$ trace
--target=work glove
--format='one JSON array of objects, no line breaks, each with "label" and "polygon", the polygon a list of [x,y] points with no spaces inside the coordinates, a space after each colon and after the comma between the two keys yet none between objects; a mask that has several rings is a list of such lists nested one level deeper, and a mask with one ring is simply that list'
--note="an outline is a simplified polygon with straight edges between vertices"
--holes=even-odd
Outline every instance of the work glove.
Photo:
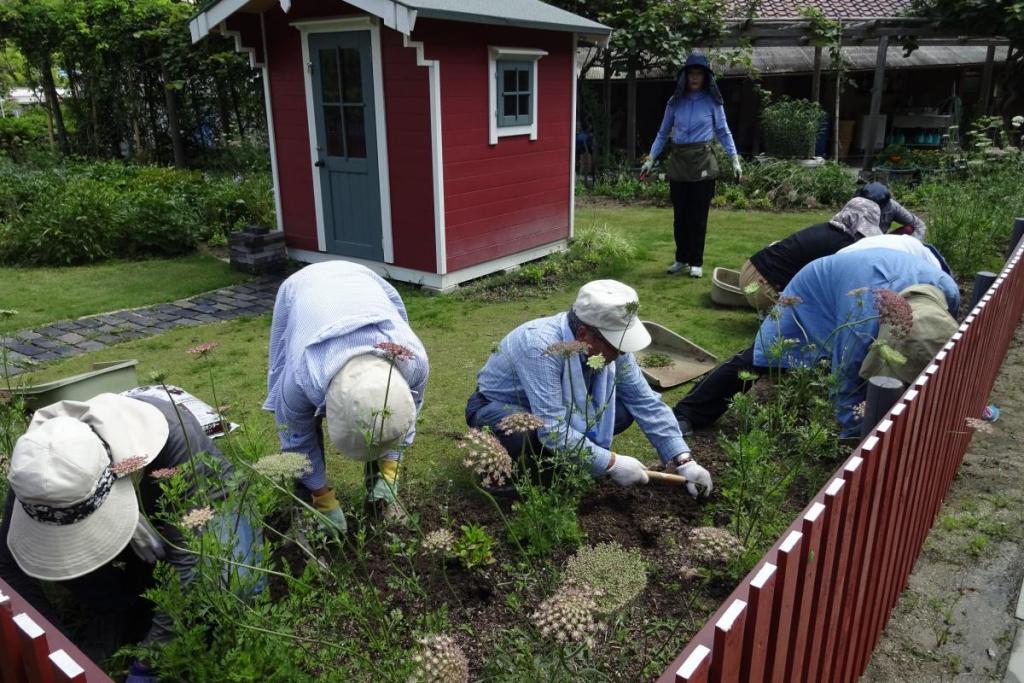
[{"label": "work glove", "polygon": [[629,456],[615,454],[612,466],[608,469],[607,473],[614,482],[619,485],[625,487],[633,486],[639,484],[647,484],[649,479],[646,469],[637,459]]},{"label": "work glove", "polygon": [[734,177],[737,182],[741,180],[742,176],[742,168],[739,156],[736,155],[731,158]]},{"label": "work glove", "polygon": [[141,663],[137,660],[134,660],[129,670],[128,675],[125,680],[125,683],[158,683],[159,679],[158,673],[153,669]]},{"label": "work glove", "polygon": [[344,515],[336,498],[333,488],[329,488],[325,493],[320,495],[314,494],[312,496],[313,507],[324,516],[319,518],[320,526],[331,533],[340,534],[344,534],[347,530],[347,523]]},{"label": "work glove", "polygon": [[649,158],[642,164],[640,174],[641,179],[645,177],[650,174],[653,168],[655,161],[653,158]]},{"label": "work glove", "polygon": [[686,486],[690,495],[695,498],[699,497],[701,493],[697,485],[704,487],[703,495],[706,496],[710,494],[713,489],[713,485],[711,477],[708,471],[695,462],[691,457],[689,451],[676,456],[672,463],[675,467],[677,474],[689,480]]},{"label": "work glove", "polygon": [[139,519],[132,536],[130,543],[132,549],[139,558],[149,564],[154,564],[165,556],[165,549],[162,539],[150,523],[144,513],[140,512]]}]

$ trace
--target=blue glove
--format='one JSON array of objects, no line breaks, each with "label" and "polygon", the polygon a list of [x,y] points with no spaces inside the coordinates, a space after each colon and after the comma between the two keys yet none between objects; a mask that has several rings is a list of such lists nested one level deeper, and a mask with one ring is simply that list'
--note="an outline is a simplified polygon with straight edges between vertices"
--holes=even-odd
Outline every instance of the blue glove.
[{"label": "blue glove", "polygon": [[158,683],[159,679],[158,673],[154,670],[134,659],[124,683]]}]

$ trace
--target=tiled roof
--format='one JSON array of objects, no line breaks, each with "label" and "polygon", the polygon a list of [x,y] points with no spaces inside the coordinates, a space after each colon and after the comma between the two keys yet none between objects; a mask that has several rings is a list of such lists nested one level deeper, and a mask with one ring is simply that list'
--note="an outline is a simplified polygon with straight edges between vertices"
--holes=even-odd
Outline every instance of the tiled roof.
[{"label": "tiled roof", "polygon": [[[893,18],[906,14],[910,7],[912,0],[816,0],[810,3],[799,0],[761,0],[755,18],[768,19],[778,19],[799,18],[802,9],[809,6],[817,6],[829,17],[840,17],[844,19]],[[742,17],[746,15],[747,2],[740,0],[732,0],[729,14],[735,17]]]}]

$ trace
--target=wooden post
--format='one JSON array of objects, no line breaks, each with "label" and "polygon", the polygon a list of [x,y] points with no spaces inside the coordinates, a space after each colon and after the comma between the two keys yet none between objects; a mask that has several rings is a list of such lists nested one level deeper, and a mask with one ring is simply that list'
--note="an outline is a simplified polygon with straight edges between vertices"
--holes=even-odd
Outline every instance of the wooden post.
[{"label": "wooden post", "polygon": [[971,305],[971,309],[973,309],[989,289],[997,277],[997,274],[987,271],[978,271],[976,275]]},{"label": "wooden post", "polygon": [[990,45],[987,47],[986,60],[983,69],[980,97],[980,109],[983,114],[988,114],[990,108],[995,51],[996,49],[995,45]]},{"label": "wooden post", "polygon": [[1008,252],[1007,257],[1012,256],[1024,235],[1024,217],[1016,217],[1014,221],[1011,239]]},{"label": "wooden post", "polygon": [[869,379],[862,423],[862,436],[866,437],[903,393],[904,388],[903,384],[899,379],[883,376],[875,376]]},{"label": "wooden post", "polygon": [[628,66],[626,83],[627,89],[626,149],[628,162],[632,164],[637,160],[637,70],[635,57],[630,57]]},{"label": "wooden post", "polygon": [[841,99],[843,71],[842,66],[842,19],[837,17],[838,33],[838,44],[835,51],[839,58],[839,62],[832,65],[835,71],[835,88],[833,122],[833,161],[839,162],[840,99]]},{"label": "wooden post", "polygon": [[821,87],[822,53],[822,46],[815,46],[814,51],[814,62],[812,78],[812,85],[811,100],[816,103],[820,101]]},{"label": "wooden post", "polygon": [[866,169],[870,167],[875,151],[874,142],[877,135],[882,94],[884,89],[884,82],[888,43],[888,35],[883,35],[879,39],[873,83],[868,128],[862,168]]}]

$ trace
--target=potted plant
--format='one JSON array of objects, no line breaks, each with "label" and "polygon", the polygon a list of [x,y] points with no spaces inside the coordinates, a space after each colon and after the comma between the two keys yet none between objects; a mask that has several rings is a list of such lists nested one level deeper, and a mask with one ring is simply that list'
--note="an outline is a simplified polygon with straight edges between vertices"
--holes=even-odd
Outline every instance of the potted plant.
[{"label": "potted plant", "polygon": [[785,97],[764,106],[761,113],[762,130],[767,154],[775,157],[797,159],[813,159],[816,140],[824,112],[818,103],[803,99],[793,99]]}]

